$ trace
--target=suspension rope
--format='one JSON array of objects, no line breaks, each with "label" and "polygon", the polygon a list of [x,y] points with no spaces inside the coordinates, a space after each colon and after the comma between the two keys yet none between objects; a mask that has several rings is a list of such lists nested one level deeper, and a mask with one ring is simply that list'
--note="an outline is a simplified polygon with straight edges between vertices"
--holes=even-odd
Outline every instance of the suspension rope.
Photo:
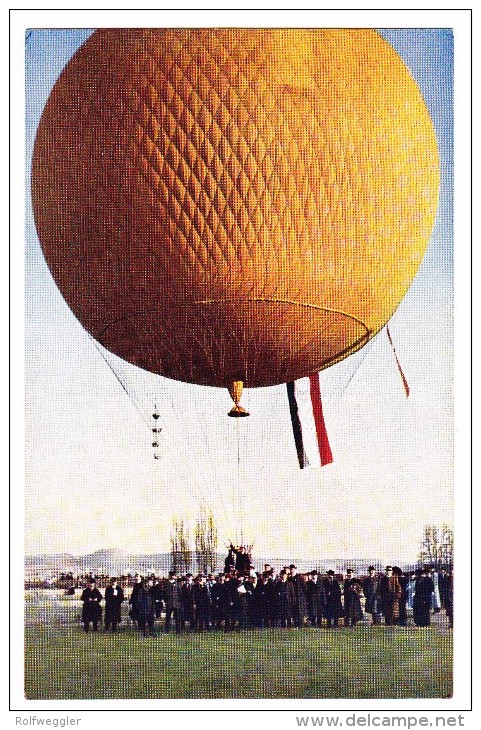
[{"label": "suspension rope", "polygon": [[237,479],[238,511],[240,542],[239,544],[244,544],[244,513],[243,515],[244,503],[243,496],[241,490],[240,465],[240,419],[236,419],[236,429],[237,451]]},{"label": "suspension rope", "polygon": [[[174,443],[169,429],[164,428],[162,432],[162,441],[168,440],[171,445],[168,458],[172,466],[177,469],[180,467],[186,476],[189,484],[194,488],[200,503],[204,502],[207,505],[206,495],[198,483],[200,476],[205,490],[208,494],[208,498],[212,503],[209,508],[213,515],[217,510],[213,510],[213,505],[219,502],[214,496],[213,488],[202,469],[196,469],[195,473],[181,460],[175,463],[170,455],[176,452],[176,446]],[[152,434],[152,424],[145,414],[146,408],[143,408],[139,399],[135,397],[133,390],[129,388],[125,380],[115,368],[106,356],[102,348],[89,333],[89,338],[91,339],[102,358],[129,399]],[[222,521],[224,523],[222,532],[226,535],[230,532],[227,519],[223,516]],[[223,512],[227,515],[227,509],[223,497],[222,492],[220,492]],[[172,396],[170,396],[172,403],[172,412],[175,413]],[[208,454],[211,464],[213,464],[210,454]],[[145,396],[145,386],[143,382],[143,391]],[[208,441],[204,433],[204,442]],[[148,407],[152,408],[150,402]]]},{"label": "suspension rope", "polygon": [[138,412],[143,421],[145,422],[150,430],[151,426],[142,409],[139,404],[128,389],[126,385],[120,377],[104,354],[102,349],[93,337],[89,333],[89,336],[103,359],[130,400]]},{"label": "suspension rope", "polygon": [[[223,514],[221,519],[224,524],[224,530],[226,534],[231,531],[228,528],[229,521],[227,520],[228,511],[222,490],[218,492],[214,491],[214,487],[206,474],[206,470],[201,468],[192,472],[190,466],[182,462],[183,469],[189,473],[189,483],[197,485],[200,477],[202,481],[203,492],[199,485],[198,490],[202,496],[202,500],[207,504],[206,495],[211,503],[210,510],[213,514],[219,511],[212,509],[212,505],[219,505]],[[196,418],[194,422],[194,414],[189,411],[182,410],[182,416],[188,420],[188,430],[191,434],[200,428],[205,448],[204,453],[211,465],[211,474],[215,473],[214,465],[211,454],[208,447],[209,439],[205,430],[205,426],[201,419]],[[164,394],[170,405],[170,411],[174,418],[176,411],[174,393],[170,390],[166,390]],[[173,444],[173,454],[176,449],[175,444]]]},{"label": "suspension rope", "polygon": [[363,347],[363,352],[362,356],[356,366],[354,370],[343,387],[338,400],[342,399],[346,391],[355,377],[358,373],[359,369],[363,363],[365,359],[370,352],[372,348],[373,344],[373,339],[368,344]]}]

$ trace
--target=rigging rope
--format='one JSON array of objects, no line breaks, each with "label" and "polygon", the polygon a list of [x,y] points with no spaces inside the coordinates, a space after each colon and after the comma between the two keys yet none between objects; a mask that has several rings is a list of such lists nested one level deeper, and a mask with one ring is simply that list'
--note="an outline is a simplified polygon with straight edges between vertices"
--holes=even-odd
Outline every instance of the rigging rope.
[{"label": "rigging rope", "polygon": [[[178,453],[178,444],[174,443],[170,428],[164,428],[162,432],[162,442],[169,441],[171,448],[163,450],[169,454],[168,458],[174,469],[180,469],[185,475],[189,484],[195,491],[199,504],[205,503],[217,521],[223,523],[219,528],[222,533],[222,537],[226,537],[230,532],[227,516],[227,510],[221,490],[220,495],[216,495],[205,473],[205,469],[197,467],[194,471],[189,464],[181,460],[173,461],[171,454]],[[100,355],[129,399],[136,409],[152,435],[152,424],[145,414],[146,410],[151,410],[152,406],[150,402],[148,408],[143,408],[133,388],[128,386],[125,380],[107,357],[102,348],[90,334],[89,336]],[[220,496],[224,514],[219,521],[218,510],[213,507],[219,503],[215,496]],[[171,412],[175,414],[172,394],[168,394],[172,404]],[[144,396],[146,390],[144,376],[142,380]],[[208,454],[209,459],[213,467],[212,457]],[[207,437],[204,431],[204,442],[207,442]],[[202,488],[198,483],[200,478],[202,482]],[[156,379],[160,377],[152,374]],[[209,497],[206,501],[206,492]]]}]

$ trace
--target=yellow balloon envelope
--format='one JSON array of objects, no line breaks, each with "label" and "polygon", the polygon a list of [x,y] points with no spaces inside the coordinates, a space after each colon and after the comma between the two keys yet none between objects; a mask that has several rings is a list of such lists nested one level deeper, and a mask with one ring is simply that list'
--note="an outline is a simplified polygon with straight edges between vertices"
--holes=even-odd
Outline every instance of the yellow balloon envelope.
[{"label": "yellow balloon envelope", "polygon": [[33,200],[38,233],[51,271],[73,312],[96,339],[115,354],[142,368],[187,382],[218,386],[265,386],[290,381],[321,370],[359,349],[389,320],[409,286],[424,254],[436,214],[439,167],[434,129],[420,91],[402,60],[378,33],[370,30],[214,29],[113,29],[97,31],[77,52],[57,81],[44,111],[36,139],[33,167]]}]

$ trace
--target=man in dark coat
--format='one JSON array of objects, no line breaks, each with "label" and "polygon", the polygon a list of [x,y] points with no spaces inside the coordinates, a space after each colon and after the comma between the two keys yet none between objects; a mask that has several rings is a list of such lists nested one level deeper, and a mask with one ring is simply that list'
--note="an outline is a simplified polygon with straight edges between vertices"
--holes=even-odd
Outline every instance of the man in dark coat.
[{"label": "man in dark coat", "polygon": [[102,614],[102,607],[99,605],[102,600],[102,595],[96,586],[95,580],[90,579],[89,583],[82,593],[81,600],[83,602],[82,617],[85,632],[89,632],[89,624],[92,623],[93,631],[97,631]]},{"label": "man in dark coat", "polygon": [[268,622],[269,626],[274,627],[279,626],[280,616],[279,594],[277,590],[277,586],[280,580],[275,570],[271,569],[266,575],[268,580],[269,594],[268,602],[269,606],[269,620]]},{"label": "man in dark coat", "polygon": [[137,620],[139,630],[142,631],[144,636],[153,635],[154,631],[155,615],[154,599],[152,594],[153,580],[150,578],[145,578],[135,596],[135,601]]},{"label": "man in dark coat", "polygon": [[445,607],[446,615],[448,619],[448,625],[451,630],[453,627],[453,579],[454,581],[453,573],[453,569],[447,575],[446,584],[447,582],[445,597]]},{"label": "man in dark coat", "polygon": [[186,622],[189,622],[189,626],[192,631],[195,629],[195,611],[194,588],[193,575],[189,573],[185,577],[185,581],[182,586],[180,593],[182,618],[181,619],[183,629],[185,629]]},{"label": "man in dark coat", "polygon": [[123,589],[119,586],[116,578],[112,578],[110,584],[106,589],[105,594],[105,608],[104,625],[107,632],[112,625],[112,632],[116,631],[118,625],[121,621],[121,606],[124,599],[124,594]]},{"label": "man in dark coat", "polygon": [[204,629],[209,631],[211,616],[211,600],[210,591],[207,585],[205,576],[201,574],[196,577],[194,585],[195,623],[194,629],[199,632]]},{"label": "man in dark coat", "polygon": [[371,565],[368,569],[368,576],[363,579],[363,592],[366,600],[365,605],[365,612],[371,614],[373,625],[380,624],[380,611],[378,605],[378,600],[379,598],[378,593],[379,579],[376,575],[376,571],[375,567]]},{"label": "man in dark coat", "polygon": [[240,598],[237,590],[240,584],[240,583],[235,571],[226,577],[225,584],[227,588],[227,617],[225,625],[225,630],[234,630],[239,619],[240,603]]},{"label": "man in dark coat", "polygon": [[417,579],[415,585],[415,591],[413,601],[413,618],[416,625],[420,627],[426,627],[430,626],[430,615],[432,604],[432,596],[434,589],[434,582],[431,577],[430,568],[425,568]]},{"label": "man in dark coat", "polygon": [[134,583],[131,594],[129,600],[129,605],[130,607],[129,612],[129,616],[134,624],[137,624],[138,619],[137,612],[137,605],[136,596],[141,587],[142,579],[140,575],[136,575],[134,579]]},{"label": "man in dark coat", "polygon": [[254,574],[248,579],[249,589],[247,596],[248,600],[248,623],[250,627],[257,628],[262,628],[262,622],[259,604],[259,597],[258,590],[259,580],[257,574]]},{"label": "man in dark coat", "polygon": [[380,576],[378,587],[378,595],[380,600],[381,612],[384,617],[386,625],[395,625],[399,617],[399,602],[402,591],[397,576],[393,574],[392,566],[386,566],[385,574]]},{"label": "man in dark coat", "polygon": [[271,613],[270,606],[270,602],[272,597],[271,592],[271,588],[268,574],[264,573],[259,579],[255,590],[257,602],[258,620],[258,628],[267,628],[270,624],[270,617]]},{"label": "man in dark coat", "polygon": [[237,599],[237,618],[239,629],[245,629],[248,625],[248,593],[250,589],[247,577],[243,576],[238,576]]},{"label": "man in dark coat", "polygon": [[181,606],[180,585],[175,571],[170,571],[168,579],[163,585],[162,590],[162,597],[165,604],[165,619],[164,632],[168,633],[170,630],[172,618],[174,619],[175,631],[176,633],[180,633],[181,629]]},{"label": "man in dark coat", "polygon": [[241,545],[236,549],[231,543],[230,547],[230,551],[235,554],[235,569],[239,575],[249,576],[250,568],[250,557],[245,547]]},{"label": "man in dark coat", "polygon": [[230,545],[229,551],[225,559],[224,564],[224,574],[228,574],[235,569],[236,560],[236,556],[232,544]]},{"label": "man in dark coat", "polygon": [[354,573],[353,569],[347,569],[347,576],[344,582],[343,590],[344,600],[344,626],[355,626],[357,622],[363,619],[363,614],[360,599],[360,595],[362,591],[362,586],[360,580],[354,577]]},{"label": "man in dark coat", "polygon": [[449,601],[449,576],[447,571],[444,568],[440,570],[438,578],[439,591],[441,606],[442,608],[446,609],[447,602]]},{"label": "man in dark coat", "polygon": [[399,601],[399,615],[397,621],[398,625],[407,626],[407,591],[409,579],[398,566],[393,566],[393,573],[398,579],[401,590]]},{"label": "man in dark coat", "polygon": [[342,615],[342,604],[341,599],[342,593],[341,588],[338,582],[334,577],[335,573],[332,569],[327,572],[327,578],[323,581],[323,585],[325,598],[324,615],[327,621],[327,628],[337,627],[339,619]]},{"label": "man in dark coat", "polygon": [[289,574],[288,581],[291,592],[291,599],[293,623],[296,628],[300,628],[303,624],[303,620],[306,613],[306,601],[304,580],[302,576],[297,573],[297,568],[293,563],[289,567]]},{"label": "man in dark coat", "polygon": [[154,602],[154,610],[156,619],[160,619],[163,605],[163,593],[162,586],[159,580],[154,576],[152,576],[153,583],[151,591]]},{"label": "man in dark coat", "polygon": [[305,587],[305,591],[307,600],[308,614],[309,622],[311,626],[316,626],[320,627],[322,625],[322,621],[325,601],[323,584],[316,569],[312,570],[308,577]]},{"label": "man in dark coat", "polygon": [[225,580],[225,576],[222,572],[213,586],[211,590],[212,610],[212,619],[214,628],[219,629],[223,627],[225,628],[229,618],[229,590]]},{"label": "man in dark coat", "polygon": [[280,573],[280,580],[274,584],[274,588],[278,609],[279,623],[281,628],[288,628],[292,626],[292,614],[291,591],[288,581],[288,573],[283,569]]}]

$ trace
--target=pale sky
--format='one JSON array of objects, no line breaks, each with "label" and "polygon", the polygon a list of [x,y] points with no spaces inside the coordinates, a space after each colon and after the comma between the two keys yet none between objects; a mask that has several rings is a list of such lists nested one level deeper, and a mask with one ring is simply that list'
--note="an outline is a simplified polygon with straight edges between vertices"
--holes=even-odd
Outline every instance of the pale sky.
[{"label": "pale sky", "polygon": [[[137,409],[120,386],[92,340],[71,313],[51,278],[36,236],[29,200],[26,218],[26,554],[67,552],[79,555],[103,548],[118,548],[134,553],[168,552],[170,528],[174,514],[194,522],[201,503],[212,510],[218,522],[221,546],[229,539],[255,542],[255,554],[291,558],[369,557],[396,562],[416,560],[424,524],[452,523],[453,502],[452,305],[452,38],[449,30],[388,30],[382,32],[406,61],[424,96],[436,128],[442,167],[440,207],[428,250],[417,277],[389,326],[412,393],[406,398],[385,331],[381,333],[360,352],[321,374],[324,411],[335,463],[321,469],[298,469],[284,386],[246,391],[242,402],[252,414],[247,420],[226,418],[231,403],[227,392],[179,383],[147,374],[108,355],[136,400]],[[27,178],[36,126],[53,82],[73,52],[92,31],[33,31],[27,41]],[[163,427],[158,461],[154,459],[150,429],[154,402],[162,415]],[[240,470],[237,461],[237,442],[240,446]]]}]

